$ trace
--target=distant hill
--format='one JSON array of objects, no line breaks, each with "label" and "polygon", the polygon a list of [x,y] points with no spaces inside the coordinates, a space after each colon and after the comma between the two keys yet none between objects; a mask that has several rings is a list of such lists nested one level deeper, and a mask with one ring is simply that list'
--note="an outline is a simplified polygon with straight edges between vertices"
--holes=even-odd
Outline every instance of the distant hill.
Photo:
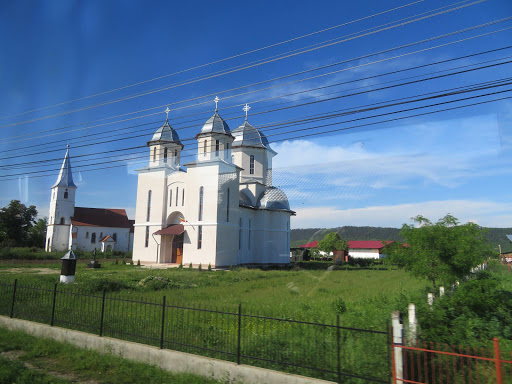
[{"label": "distant hill", "polygon": [[[291,247],[296,247],[309,242],[322,239],[327,233],[336,232],[345,240],[386,240],[403,241],[399,234],[400,228],[382,227],[372,227],[366,226],[362,227],[352,226],[344,226],[346,227],[330,228],[291,229]],[[512,234],[512,228],[486,228],[487,232],[486,236],[489,242],[492,244],[496,251],[498,251],[498,244],[501,244],[502,252],[512,252],[512,243],[509,242],[505,235]]]}]

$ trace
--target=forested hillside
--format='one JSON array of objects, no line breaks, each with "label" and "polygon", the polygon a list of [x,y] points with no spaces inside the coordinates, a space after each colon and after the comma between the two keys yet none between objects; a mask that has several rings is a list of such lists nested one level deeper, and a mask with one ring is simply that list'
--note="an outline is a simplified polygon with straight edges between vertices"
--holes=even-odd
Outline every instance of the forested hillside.
[{"label": "forested hillside", "polygon": [[[367,226],[363,227],[349,226],[325,229],[320,228],[296,229],[291,229],[291,246],[296,247],[309,242],[322,239],[327,233],[336,232],[345,240],[388,240],[403,241],[399,234],[400,228],[380,227],[371,227]],[[512,234],[512,228],[487,228],[486,236],[488,240],[495,248],[498,252],[498,244],[501,244],[502,252],[512,252],[512,243],[509,242],[505,235]]]}]

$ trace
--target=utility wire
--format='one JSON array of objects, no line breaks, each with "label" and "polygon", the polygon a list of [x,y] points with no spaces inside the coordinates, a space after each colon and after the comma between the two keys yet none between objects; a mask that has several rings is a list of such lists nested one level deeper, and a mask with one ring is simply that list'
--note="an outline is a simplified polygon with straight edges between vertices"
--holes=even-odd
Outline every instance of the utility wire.
[{"label": "utility wire", "polygon": [[241,68],[227,70],[221,73],[211,75],[187,81],[166,87],[112,100],[90,106],[84,107],[69,111],[54,114],[42,117],[4,125],[0,127],[1,128],[25,124],[51,118],[70,114],[120,102],[179,87],[218,77],[274,62],[287,58],[292,57],[345,42],[364,37],[406,25],[451,12],[487,1],[488,0],[476,0],[471,3],[458,6],[450,9],[437,12],[433,14],[420,17],[415,19],[402,22],[395,25],[381,28],[374,31],[366,32],[354,37],[345,38],[338,41],[327,43],[317,47],[306,49],[302,51],[285,55],[278,58],[270,59],[260,63],[247,65]]}]

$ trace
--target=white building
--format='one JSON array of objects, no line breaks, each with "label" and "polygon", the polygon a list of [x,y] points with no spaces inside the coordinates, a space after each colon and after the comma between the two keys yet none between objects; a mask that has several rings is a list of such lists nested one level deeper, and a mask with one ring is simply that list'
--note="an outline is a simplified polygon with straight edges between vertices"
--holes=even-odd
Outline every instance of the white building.
[{"label": "white building", "polygon": [[205,124],[196,136],[197,150],[192,160],[183,166],[181,160],[181,153],[184,147],[175,131],[169,124],[168,119],[156,132],[147,144],[149,148],[149,161],[147,166],[139,170],[135,224],[134,249],[133,259],[143,262],[197,264],[217,266],[248,264],[289,263],[290,216],[294,214],[290,209],[285,193],[272,185],[272,158],[277,154],[270,147],[266,137],[246,121],[232,132],[227,123],[221,118],[216,109],[214,114]]},{"label": "white building", "polygon": [[103,252],[118,250],[127,252],[133,249],[133,221],[129,220],[124,209],[111,209],[75,207],[75,195],[77,188],[73,181],[68,147],[64,160],[56,183],[52,187],[51,197],[46,239],[46,251],[84,250],[89,251],[96,249]]}]

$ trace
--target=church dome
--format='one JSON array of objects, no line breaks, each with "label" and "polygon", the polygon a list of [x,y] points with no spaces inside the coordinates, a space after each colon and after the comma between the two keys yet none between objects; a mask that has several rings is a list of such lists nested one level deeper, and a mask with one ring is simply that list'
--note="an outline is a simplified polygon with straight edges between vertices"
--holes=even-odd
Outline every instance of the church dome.
[{"label": "church dome", "polygon": [[268,141],[264,134],[254,127],[246,120],[243,124],[234,130],[232,134],[235,138],[232,144],[233,148],[238,147],[252,147],[270,149]]},{"label": "church dome", "polygon": [[232,134],[228,125],[220,116],[216,110],[214,115],[208,119],[202,128],[200,134],[213,133],[217,133],[229,135]]},{"label": "church dome", "polygon": [[167,119],[166,121],[155,133],[152,138],[148,143],[148,145],[154,143],[175,143],[183,147],[183,145],[180,141],[179,137],[175,130],[169,124]]},{"label": "church dome", "polygon": [[264,192],[263,191],[258,200],[258,206],[263,209],[278,210],[290,210],[290,206],[286,194],[280,189],[276,187],[267,187]]},{"label": "church dome", "polygon": [[242,205],[252,207],[253,205],[252,200],[242,189],[239,193],[239,204]]}]

